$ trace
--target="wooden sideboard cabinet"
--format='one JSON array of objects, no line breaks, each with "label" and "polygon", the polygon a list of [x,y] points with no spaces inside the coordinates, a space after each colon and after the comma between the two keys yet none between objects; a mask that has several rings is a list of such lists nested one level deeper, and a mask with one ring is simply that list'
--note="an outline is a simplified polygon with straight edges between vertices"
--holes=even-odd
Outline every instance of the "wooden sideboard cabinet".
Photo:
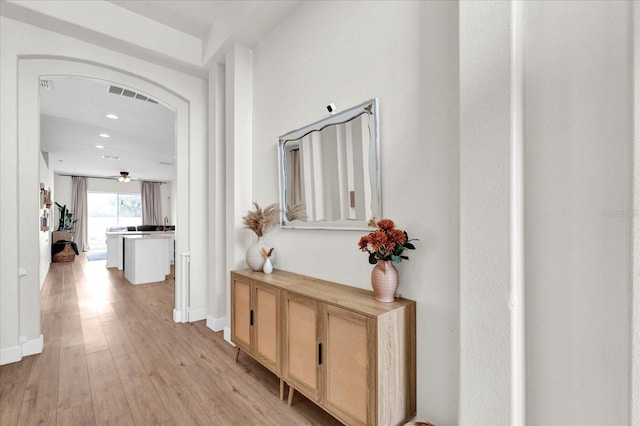
[{"label": "wooden sideboard cabinet", "polygon": [[300,392],[347,425],[401,425],[416,414],[416,305],[414,301],[399,299],[391,303],[381,303],[374,300],[373,292],[301,275],[276,270],[271,274],[242,270],[231,273],[231,316],[232,340],[235,344],[275,373],[281,379],[281,400],[283,396],[283,381],[289,385],[288,404],[292,403],[295,390]]},{"label": "wooden sideboard cabinet", "polygon": [[[240,350],[244,350],[279,377],[281,377],[281,310],[280,291],[277,287],[266,285],[258,281],[249,279],[239,274],[232,273],[231,278],[231,339],[237,347],[236,360]],[[284,399],[284,383],[281,378],[280,387],[280,399]]]},{"label": "wooden sideboard cabinet", "polygon": [[274,373],[280,380],[280,399],[284,400],[284,383],[281,372],[282,368],[282,286],[301,279],[300,275],[279,271],[272,274],[267,274],[247,270],[231,271],[231,289],[230,294],[231,304],[230,321],[232,342],[236,345],[236,361],[241,350],[247,353]]}]

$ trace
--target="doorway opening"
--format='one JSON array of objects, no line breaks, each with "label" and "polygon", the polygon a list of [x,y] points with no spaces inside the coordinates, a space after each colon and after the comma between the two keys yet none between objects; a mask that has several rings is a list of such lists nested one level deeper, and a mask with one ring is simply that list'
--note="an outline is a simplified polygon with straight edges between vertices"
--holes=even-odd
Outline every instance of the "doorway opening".
[{"label": "doorway opening", "polygon": [[[129,77],[122,79],[129,84],[113,83],[118,79],[100,77],[57,74],[49,76],[39,72],[40,83],[39,92],[40,152],[51,170],[54,201],[72,207],[71,175],[86,177],[87,216],[85,222],[86,236],[83,256],[90,260],[106,260],[108,247],[106,233],[118,229],[130,230],[165,225],[171,228],[171,254],[180,243],[182,231],[177,223],[179,197],[177,195],[177,142],[179,138],[185,139],[185,128],[178,129],[178,114],[187,112],[172,109],[157,98],[172,99],[161,88],[156,94],[145,82],[137,90]],[[164,187],[159,196],[156,217],[164,218],[148,224],[143,223],[142,207],[142,182],[154,182]],[[186,287],[176,275],[180,268],[174,264],[174,256],[169,256],[167,267],[174,297],[174,310],[168,314],[177,321],[183,319],[176,310]],[[127,179],[121,178],[123,170],[128,170]],[[106,256],[88,256],[98,251]],[[180,209],[188,215],[188,206]],[[112,73],[103,69],[106,74]]]}]

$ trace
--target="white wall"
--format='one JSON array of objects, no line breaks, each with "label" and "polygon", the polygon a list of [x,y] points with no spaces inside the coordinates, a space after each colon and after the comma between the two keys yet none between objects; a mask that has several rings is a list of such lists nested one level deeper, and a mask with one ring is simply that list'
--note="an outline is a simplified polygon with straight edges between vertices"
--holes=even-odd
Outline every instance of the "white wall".
[{"label": "white wall", "polygon": [[[630,369],[630,282],[631,110],[631,6],[629,2],[528,2],[524,8],[525,38],[524,102],[512,106],[514,67],[510,54],[514,16],[509,2],[463,2],[467,13],[458,17],[456,5],[435,3],[391,3],[314,2],[305,4],[254,50],[253,198],[264,204],[277,200],[276,136],[322,117],[329,101],[345,108],[374,95],[381,99],[383,212],[421,240],[409,263],[400,265],[402,294],[418,301],[418,417],[439,424],[510,424],[524,415],[530,424],[629,424],[630,376],[638,372]],[[351,232],[276,230],[268,237],[279,253],[278,267],[368,289],[368,266],[354,246],[360,234]],[[524,106],[524,174],[526,305],[510,306],[516,265],[509,259],[518,242],[511,227],[514,205],[513,115]],[[457,215],[463,216],[460,287],[465,291],[458,300]],[[514,370],[514,348],[526,338],[527,370]],[[512,309],[526,308],[526,335],[512,326]],[[458,83],[461,101],[460,148],[458,153],[457,116]],[[606,209],[627,212],[627,217],[602,217]],[[465,356],[459,363],[458,326]],[[458,50],[457,29],[468,44]],[[467,72],[458,79],[458,57]],[[519,403],[526,382],[526,408]],[[460,403],[455,381],[460,373]],[[466,181],[456,181],[458,170]],[[460,308],[461,324],[455,319]]]},{"label": "white wall", "polygon": [[460,382],[459,423],[463,425],[517,425],[513,416],[514,391],[513,380],[517,377],[511,369],[513,343],[510,338],[513,332],[509,302],[514,286],[512,257],[517,236],[512,232],[512,215],[517,207],[512,201],[513,173],[517,167],[512,161],[512,89],[511,44],[512,24],[511,3],[471,1],[460,5],[460,206]]},{"label": "white wall", "polygon": [[527,269],[527,386],[528,424],[594,424],[629,425],[630,360],[631,254],[632,113],[633,79],[632,59],[631,3],[618,1],[558,2],[526,2],[526,121],[525,134]]},{"label": "white wall", "polygon": [[[263,205],[278,201],[277,136],[326,116],[326,104],[334,102],[340,111],[375,96],[380,102],[381,155],[383,215],[392,219],[413,238],[419,238],[415,252],[409,253],[410,260],[399,265],[401,295],[417,301],[418,417],[441,425],[457,423],[458,365],[457,193],[457,114],[458,98],[457,75],[457,2],[354,1],[350,2],[305,2],[254,50],[252,199]],[[278,230],[271,231],[267,238],[278,254],[276,267],[369,289],[371,268],[364,253],[358,251],[357,243],[363,231]]]},{"label": "white wall", "polygon": [[[50,209],[48,209],[49,219],[49,230],[40,232],[39,236],[40,248],[39,276],[40,288],[42,288],[48,272],[51,259],[51,248],[50,244],[51,232],[54,229],[55,211],[58,211],[53,203]],[[47,159],[40,152],[39,163],[39,178],[45,189],[52,191],[52,198],[53,200],[54,182],[54,175],[48,164],[48,155],[46,155]],[[42,211],[46,207],[41,205],[40,207],[42,216]]]},{"label": "white wall", "polygon": [[631,351],[632,355],[631,364],[631,413],[630,424],[640,424],[640,332],[640,275],[640,71],[640,42],[640,8],[636,2],[633,6],[633,30],[632,35],[634,43],[633,54],[633,71],[634,81],[633,85],[634,103],[633,123],[634,128],[633,143],[634,158],[633,181],[633,240],[633,268],[632,273],[633,278],[632,289],[633,296],[631,300],[632,306],[631,331]]},{"label": "white wall", "polygon": [[226,174],[226,96],[225,92],[226,82],[226,67],[222,65],[214,65],[209,73],[209,135],[210,139],[209,156],[209,182],[208,186],[209,208],[209,251],[211,258],[209,265],[209,297],[207,326],[216,331],[225,330],[229,333],[227,313],[228,286],[227,255],[226,225],[227,221],[226,190],[227,183],[225,178]]},{"label": "white wall", "polygon": [[[28,342],[40,339],[39,297],[38,280],[39,260],[27,254],[39,251],[38,233],[33,231],[38,219],[37,203],[38,163],[37,156],[38,102],[37,97],[38,75],[52,74],[90,76],[110,81],[118,80],[131,87],[138,87],[154,95],[156,99],[176,108],[177,118],[177,164],[180,187],[176,189],[176,204],[181,205],[173,220],[178,229],[176,239],[178,253],[191,251],[190,271],[192,284],[190,298],[193,310],[206,312],[207,278],[207,243],[201,236],[207,232],[206,170],[207,146],[207,126],[206,81],[186,74],[56,33],[28,25],[2,16],[0,20],[1,121],[0,188],[4,202],[18,207],[12,211],[3,211],[0,220],[4,241],[0,253],[0,363],[21,359],[20,336],[24,336]],[[18,268],[24,268],[27,273],[23,278],[18,278]],[[181,265],[176,265],[177,276]],[[58,193],[60,200],[65,195]]]},{"label": "white wall", "polygon": [[[472,66],[474,51],[460,50],[459,34],[468,42],[474,38],[467,17],[478,27],[485,48],[497,34],[502,47],[479,51],[486,62],[504,59],[505,27],[513,24],[488,13],[459,16],[457,2],[305,2],[253,51],[252,65],[242,64],[244,76],[253,69],[253,99],[241,99],[253,109],[251,158],[246,170],[225,171],[224,148],[209,156],[204,143],[207,123],[206,84],[201,80],[125,55],[0,17],[1,132],[0,187],[4,204],[35,205],[37,190],[20,192],[19,181],[36,168],[18,163],[18,111],[19,55],[70,57],[147,75],[189,101],[191,150],[179,144],[178,155],[189,155],[187,179],[171,187],[172,204],[192,203],[190,217],[172,215],[185,223],[188,237],[178,251],[192,251],[191,274],[197,284],[190,300],[205,304],[208,249],[217,250],[216,259],[225,257],[224,249],[251,239],[250,231],[239,229],[239,211],[234,211],[223,243],[207,244],[207,210],[225,212],[224,197],[207,192],[207,157],[213,184],[227,174],[248,173],[251,198],[263,204],[277,201],[276,136],[322,117],[329,102],[343,109],[376,95],[381,106],[383,212],[420,241],[409,262],[400,265],[400,293],[418,301],[418,418],[441,425],[489,419],[502,424],[512,403],[502,390],[496,403],[464,404],[458,382],[468,395],[484,377],[470,358],[460,361],[461,347],[474,348],[475,330],[488,335],[498,329],[500,346],[508,343],[505,309],[509,300],[504,280],[485,293],[466,267],[475,265],[482,274],[497,266],[501,274],[504,260],[494,241],[483,216],[494,207],[498,219],[506,216],[505,207],[487,202],[505,198],[494,192],[511,190],[499,179],[485,179],[476,167],[491,165],[494,154],[506,165],[504,146],[492,154],[474,149],[475,134],[458,135],[474,123],[460,120],[460,109],[485,108],[487,99],[502,96],[507,80],[489,95],[484,84],[461,93],[460,65]],[[631,2],[526,2],[525,190],[526,224],[527,421],[532,424],[630,424],[630,376],[638,387],[638,362],[630,368],[631,245],[632,75],[630,51],[638,30],[631,31]],[[369,289],[370,266],[355,245],[362,232],[276,230],[268,237],[278,252],[278,267]],[[13,355],[20,336],[38,339],[37,278],[16,278],[22,262],[15,247],[36,252],[39,239],[20,240],[16,223],[36,218],[18,209],[0,209],[3,243],[0,247],[0,364]],[[505,347],[493,347],[489,340],[479,342],[477,355],[497,374],[510,374]],[[475,284],[480,308],[499,306],[498,315],[470,317],[473,308],[461,310],[461,300],[472,302],[469,284]],[[458,237],[468,238],[476,225],[486,230],[476,248],[458,257]],[[213,267],[210,290],[224,296],[218,280],[220,271]],[[478,8],[485,11],[497,4],[503,14],[505,4],[484,1]],[[490,144],[490,134],[478,128],[478,140]],[[483,215],[476,215],[464,206],[470,201]],[[246,186],[226,198],[245,196]],[[219,220],[209,219],[222,239]],[[460,208],[465,234],[459,237]],[[503,224],[497,219],[499,234],[504,242]],[[503,119],[489,130],[502,131]],[[221,307],[209,294],[209,306]],[[67,197],[57,187],[53,197]],[[495,384],[504,378],[489,377]]]},{"label": "white wall", "polygon": [[54,177],[54,184],[55,192],[52,198],[53,205],[52,206],[52,211],[54,219],[53,226],[53,230],[57,229],[59,219],[59,211],[56,203],[64,206],[66,205],[68,209],[72,209],[72,180],[70,176],[66,176],[55,174]]}]

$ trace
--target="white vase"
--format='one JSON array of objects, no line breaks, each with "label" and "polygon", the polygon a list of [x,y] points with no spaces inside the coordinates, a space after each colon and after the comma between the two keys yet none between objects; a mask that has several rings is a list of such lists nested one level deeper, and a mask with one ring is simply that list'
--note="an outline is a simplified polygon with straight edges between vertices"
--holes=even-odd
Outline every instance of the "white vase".
[{"label": "white vase", "polygon": [[267,259],[266,257],[263,267],[263,271],[265,274],[269,274],[272,273],[273,269],[273,268],[270,256]]},{"label": "white vase", "polygon": [[[264,266],[265,261],[265,257],[263,254],[261,249],[264,248],[267,252],[272,248],[264,242],[264,236],[258,237],[257,242],[248,248],[245,255],[245,259],[247,264],[252,270],[257,271],[262,271]],[[275,257],[273,253],[270,258],[272,266],[275,263]]]}]

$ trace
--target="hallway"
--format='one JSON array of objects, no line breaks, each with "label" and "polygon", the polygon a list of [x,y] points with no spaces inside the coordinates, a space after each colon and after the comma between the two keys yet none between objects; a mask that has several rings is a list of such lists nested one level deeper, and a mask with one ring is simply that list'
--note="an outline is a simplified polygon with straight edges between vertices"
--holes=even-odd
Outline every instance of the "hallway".
[{"label": "hallway", "polygon": [[104,261],[88,262],[83,254],[72,263],[53,263],[41,292],[41,317],[45,346],[42,354],[26,357],[21,362],[0,366],[0,425],[60,424],[81,425],[100,424],[162,424],[269,425],[340,424],[298,393],[291,408],[278,399],[279,383],[274,375],[245,355],[241,355],[238,364],[234,362],[235,349],[223,340],[222,333],[214,333],[201,321],[189,324],[177,324],[172,321],[173,283],[164,282],[133,286],[125,280],[121,271],[106,269]]}]

